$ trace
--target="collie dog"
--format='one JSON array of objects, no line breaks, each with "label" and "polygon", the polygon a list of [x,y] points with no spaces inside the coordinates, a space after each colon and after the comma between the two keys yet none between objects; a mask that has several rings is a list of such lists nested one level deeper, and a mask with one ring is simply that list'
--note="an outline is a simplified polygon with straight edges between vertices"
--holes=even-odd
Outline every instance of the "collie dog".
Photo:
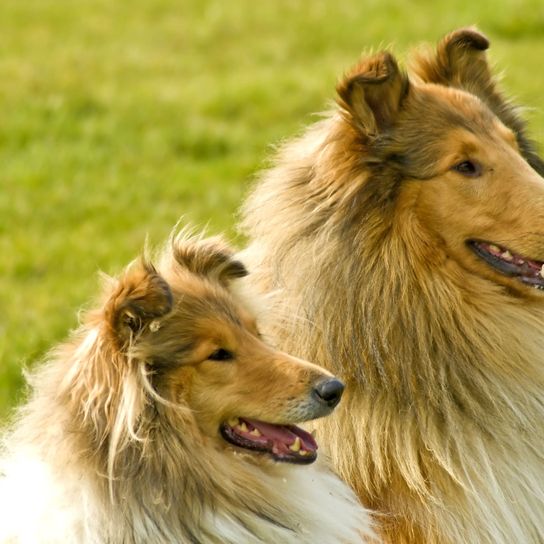
[{"label": "collie dog", "polygon": [[364,504],[380,512],[381,533],[387,542],[438,544],[503,544],[544,542],[544,183],[544,166],[527,137],[522,119],[499,89],[486,60],[487,38],[473,28],[457,30],[440,41],[437,50],[418,52],[406,73],[388,51],[365,57],[338,85],[338,107],[296,140],[283,146],[274,166],[262,176],[245,205],[243,229],[251,242],[242,256],[252,271],[249,280],[259,289],[275,294],[265,328],[280,348],[323,365],[347,379],[343,403],[331,418],[317,424],[318,436],[326,437],[335,468],[353,487]]},{"label": "collie dog", "polygon": [[71,340],[52,352],[49,360],[31,376],[33,393],[4,439],[0,483],[0,541],[12,543],[145,544],[200,543],[361,542],[371,535],[368,516],[348,486],[315,461],[317,445],[313,437],[295,424],[329,414],[341,398],[343,384],[322,368],[278,351],[263,343],[244,294],[236,294],[235,281],[247,272],[221,239],[202,240],[179,235],[173,238],[156,269],[145,258],[129,266],[118,280],[108,280],[102,304],[88,316]]}]

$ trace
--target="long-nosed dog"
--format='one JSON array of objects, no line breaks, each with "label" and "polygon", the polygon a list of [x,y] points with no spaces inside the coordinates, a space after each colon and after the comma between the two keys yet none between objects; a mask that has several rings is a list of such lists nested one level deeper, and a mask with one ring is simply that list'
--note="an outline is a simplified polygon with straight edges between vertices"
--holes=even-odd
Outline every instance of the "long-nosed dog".
[{"label": "long-nosed dog", "polygon": [[247,271],[220,239],[202,240],[177,236],[168,247],[157,269],[144,259],[130,266],[118,280],[109,280],[101,306],[91,312],[70,341],[56,348],[31,377],[33,390],[29,402],[21,408],[11,430],[4,436],[0,480],[0,541],[4,543],[52,544],[269,543],[360,542],[371,534],[368,517],[349,488],[317,462],[315,439],[295,424],[329,414],[341,398],[343,384],[323,369],[275,350],[262,341],[254,318],[231,285]]},{"label": "long-nosed dog", "polygon": [[275,166],[265,173],[245,206],[244,228],[251,241],[245,257],[252,271],[250,282],[273,295],[272,322],[264,329],[275,336],[280,348],[324,365],[347,378],[345,400],[332,417],[317,425],[330,445],[335,466],[366,504],[382,513],[381,530],[388,542],[419,544],[535,544],[544,542],[544,181],[544,165],[527,138],[523,121],[499,90],[486,60],[487,39],[475,29],[461,29],[443,38],[436,51],[417,55],[408,74],[401,70],[389,51],[366,57],[338,84],[338,109],[281,150]]}]

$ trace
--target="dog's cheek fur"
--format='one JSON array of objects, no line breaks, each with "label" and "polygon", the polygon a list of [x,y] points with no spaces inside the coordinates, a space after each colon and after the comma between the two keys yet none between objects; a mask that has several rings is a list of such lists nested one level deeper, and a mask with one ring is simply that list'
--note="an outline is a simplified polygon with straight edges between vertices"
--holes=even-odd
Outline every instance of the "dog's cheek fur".
[{"label": "dog's cheek fur", "polygon": [[176,382],[172,390],[177,396],[181,396],[193,412],[199,415],[196,419],[198,425],[207,437],[217,437],[220,424],[229,418],[239,414],[233,413],[233,401],[229,394],[229,383],[235,378],[236,372],[233,362],[206,361],[192,367],[180,369],[174,378]]}]

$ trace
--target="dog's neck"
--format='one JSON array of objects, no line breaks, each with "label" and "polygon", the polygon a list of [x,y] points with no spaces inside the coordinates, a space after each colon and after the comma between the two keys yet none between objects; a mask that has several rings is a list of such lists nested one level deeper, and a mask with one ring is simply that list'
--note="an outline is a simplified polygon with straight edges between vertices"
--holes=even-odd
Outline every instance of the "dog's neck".
[{"label": "dog's neck", "polygon": [[[364,191],[356,193],[369,180],[364,172],[353,179],[353,164],[335,150],[335,127],[339,122],[332,116],[282,152],[276,167],[266,173],[246,205],[244,227],[252,242],[244,253],[253,289],[269,294],[269,313],[261,316],[280,348],[328,367],[348,381],[347,393],[335,416],[317,425],[331,445],[334,465],[371,507],[398,512],[404,503],[415,507],[405,518],[418,520],[423,542],[500,541],[507,534],[515,541],[541,523],[541,497],[544,400],[544,371],[541,363],[544,350],[544,305],[514,297],[498,285],[466,274],[442,254],[429,255],[424,247],[420,260],[409,244],[422,243],[417,237],[403,241],[394,235],[398,210],[393,210],[394,199],[373,203],[362,217]],[[473,512],[472,521],[466,523],[466,511]],[[445,525],[441,534],[432,523]],[[442,513],[428,517],[433,508]],[[356,475],[352,459],[358,459]]]},{"label": "dog's neck", "polygon": [[[341,536],[351,543],[365,526],[367,515],[338,479],[321,466],[302,467],[280,464],[240,452],[220,443],[220,438],[205,438],[196,426],[196,421],[190,411],[148,401],[131,431],[113,441],[107,410],[118,411],[123,409],[123,398],[105,397],[106,405],[95,405],[90,418],[82,418],[89,398],[76,401],[70,391],[80,393],[77,384],[78,375],[59,361],[53,361],[36,372],[33,396],[22,412],[15,432],[8,438],[15,461],[41,466],[50,483],[43,489],[45,501],[61,500],[57,507],[59,516],[64,515],[65,503],[73,505],[76,521],[66,523],[66,541],[73,537],[79,541],[174,542],[205,541],[210,543],[267,542],[312,542],[322,535],[330,542]],[[116,391],[132,391],[130,383]],[[361,527],[353,527],[354,520],[361,520]],[[81,531],[92,531],[83,538]],[[76,381],[69,384],[66,375]],[[116,450],[111,460],[111,447]],[[137,526],[138,538],[133,537]]]}]

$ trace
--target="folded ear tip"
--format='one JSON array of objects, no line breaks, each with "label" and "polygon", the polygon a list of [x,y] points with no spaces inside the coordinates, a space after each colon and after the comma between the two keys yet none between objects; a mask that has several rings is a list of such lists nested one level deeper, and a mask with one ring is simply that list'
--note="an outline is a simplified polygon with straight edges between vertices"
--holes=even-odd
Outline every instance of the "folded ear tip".
[{"label": "folded ear tip", "polygon": [[398,66],[395,57],[388,51],[382,51],[369,57],[363,59],[345,75],[343,79],[339,81],[336,87],[337,94],[346,102],[349,103],[351,96],[354,87],[360,84],[378,84],[383,83],[398,72]]},{"label": "folded ear tip", "polygon": [[244,264],[238,260],[234,259],[229,262],[227,269],[227,273],[228,277],[232,279],[241,278],[248,276],[249,272]]},{"label": "folded ear tip", "polygon": [[394,56],[390,51],[384,50],[379,54],[381,57],[384,63],[385,64],[390,67],[392,66],[396,68],[397,64],[396,60]]},{"label": "folded ear tip", "polygon": [[368,83],[380,83],[386,80],[398,71],[398,66],[395,57],[388,51],[381,51],[361,64],[360,77],[361,80]]},{"label": "folded ear tip", "polygon": [[376,134],[392,124],[401,109],[401,103],[408,93],[409,83],[407,74],[400,69],[393,54],[385,49],[361,60],[353,69],[346,74],[336,87],[338,97],[337,101],[340,107],[343,117],[365,138],[374,138]]},{"label": "folded ear tip", "polygon": [[490,43],[487,37],[474,27],[468,27],[459,29],[446,36],[445,41],[447,44],[448,49],[455,47],[471,48],[480,51],[486,51],[489,47]]},{"label": "folded ear tip", "polygon": [[156,300],[155,316],[160,317],[165,315],[172,311],[174,304],[174,298],[172,290],[166,280],[157,273],[154,274],[153,281],[153,289],[157,291]]},{"label": "folded ear tip", "polygon": [[162,318],[171,312],[174,306],[174,298],[171,288],[165,279],[158,273],[150,262],[143,260],[130,265],[121,277],[114,291],[110,294],[104,310],[106,319],[115,335],[122,342],[126,341],[130,329],[134,334],[139,331],[154,319]]}]

